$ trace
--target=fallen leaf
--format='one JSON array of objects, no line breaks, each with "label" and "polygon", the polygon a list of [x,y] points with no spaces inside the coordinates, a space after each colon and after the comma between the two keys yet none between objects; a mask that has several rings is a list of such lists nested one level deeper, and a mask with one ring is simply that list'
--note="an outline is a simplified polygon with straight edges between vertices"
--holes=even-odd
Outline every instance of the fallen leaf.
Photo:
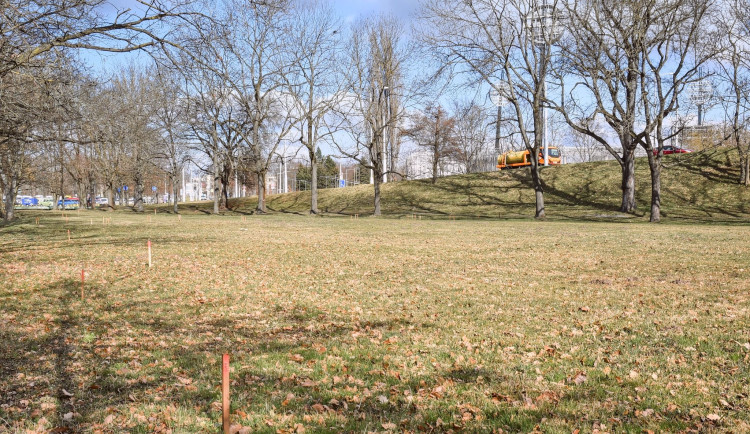
[{"label": "fallen leaf", "polygon": [[571,381],[577,385],[579,385],[585,382],[586,382],[587,378],[585,374],[579,372]]}]

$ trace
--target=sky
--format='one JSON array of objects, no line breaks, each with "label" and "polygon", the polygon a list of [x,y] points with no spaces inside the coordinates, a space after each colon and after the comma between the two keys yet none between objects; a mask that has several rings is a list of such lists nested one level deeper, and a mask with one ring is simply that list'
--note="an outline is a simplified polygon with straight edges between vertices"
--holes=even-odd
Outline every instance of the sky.
[{"label": "sky", "polygon": [[[420,0],[328,0],[347,26],[359,17],[380,13],[390,13],[402,19],[407,23],[414,14]],[[136,53],[124,54],[99,53],[83,50],[80,53],[82,60],[96,72],[105,75],[110,75],[121,69],[122,66],[132,61],[148,63],[147,55]],[[110,0],[110,4],[120,10],[131,8],[138,9],[139,4],[134,0]]]},{"label": "sky", "polygon": [[347,23],[351,22],[361,15],[367,15],[380,12],[388,12],[404,19],[408,19],[418,5],[418,0],[333,0],[332,2],[334,7]]}]

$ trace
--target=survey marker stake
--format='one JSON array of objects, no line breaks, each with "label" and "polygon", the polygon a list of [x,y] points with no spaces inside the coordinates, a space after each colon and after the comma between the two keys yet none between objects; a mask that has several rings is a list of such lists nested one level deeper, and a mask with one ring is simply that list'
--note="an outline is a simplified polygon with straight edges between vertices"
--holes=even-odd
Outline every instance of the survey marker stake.
[{"label": "survey marker stake", "polygon": [[150,269],[152,266],[152,260],[151,243],[150,238],[147,242],[148,258],[148,265]]},{"label": "survey marker stake", "polygon": [[223,354],[222,361],[222,418],[223,434],[230,434],[230,410],[229,387],[229,354]]}]

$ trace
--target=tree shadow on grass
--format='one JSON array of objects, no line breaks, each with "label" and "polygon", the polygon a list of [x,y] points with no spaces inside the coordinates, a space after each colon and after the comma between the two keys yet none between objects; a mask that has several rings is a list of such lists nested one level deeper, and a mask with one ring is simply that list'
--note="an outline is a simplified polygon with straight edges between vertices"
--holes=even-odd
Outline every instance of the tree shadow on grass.
[{"label": "tree shadow on grass", "polygon": [[73,414],[85,414],[85,402],[78,401],[76,394],[77,386],[71,371],[72,355],[76,350],[71,342],[71,337],[79,325],[71,304],[75,294],[80,288],[80,283],[72,279],[63,279],[41,289],[41,293],[56,301],[55,314],[39,319],[44,322],[45,332],[24,333],[19,329],[8,327],[0,328],[0,377],[8,380],[0,383],[0,403],[10,407],[23,408],[26,413],[25,417],[15,419],[19,420],[31,419],[33,412],[40,409],[34,407],[34,402],[45,397],[56,399],[54,420],[50,421],[57,426],[60,432],[72,431],[75,424]]}]

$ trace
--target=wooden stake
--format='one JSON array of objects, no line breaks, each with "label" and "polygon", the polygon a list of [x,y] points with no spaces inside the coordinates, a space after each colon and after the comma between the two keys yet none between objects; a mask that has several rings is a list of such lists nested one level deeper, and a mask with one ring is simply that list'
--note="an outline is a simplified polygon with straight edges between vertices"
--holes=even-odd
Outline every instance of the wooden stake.
[{"label": "wooden stake", "polygon": [[93,219],[90,219],[90,225],[93,225]]},{"label": "wooden stake", "polygon": [[70,229],[67,230],[68,236],[68,241],[71,241],[70,230]]},{"label": "wooden stake", "polygon": [[147,242],[148,256],[148,265],[150,269],[152,266],[152,258],[151,247],[151,243],[150,238]]},{"label": "wooden stake", "polygon": [[178,221],[182,222],[181,221],[181,215],[178,215]]},{"label": "wooden stake", "polygon": [[229,434],[230,430],[230,409],[229,386],[229,354],[223,354],[222,361],[222,417],[223,433]]},{"label": "wooden stake", "polygon": [[83,268],[81,271],[81,300],[85,299],[84,298],[84,293],[85,275],[85,271]]}]

